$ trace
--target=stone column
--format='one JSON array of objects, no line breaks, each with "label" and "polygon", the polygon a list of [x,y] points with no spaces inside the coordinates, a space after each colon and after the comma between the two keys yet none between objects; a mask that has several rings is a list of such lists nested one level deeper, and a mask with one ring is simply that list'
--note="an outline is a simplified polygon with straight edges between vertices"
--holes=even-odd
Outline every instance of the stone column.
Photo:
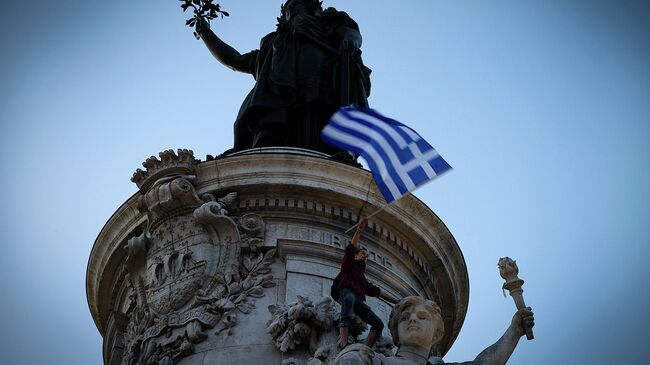
[{"label": "stone column", "polygon": [[[274,148],[245,152],[225,158],[201,162],[189,150],[166,151],[147,160],[132,178],[139,190],[116,211],[99,234],[90,256],[87,274],[87,293],[90,309],[98,329],[104,338],[104,364],[304,364],[313,356],[327,363],[335,355],[324,343],[325,333],[334,331],[337,304],[327,300],[332,280],[338,272],[344,249],[353,235],[343,233],[358,221],[360,212],[369,214],[383,206],[384,202],[368,171],[330,160],[315,152],[288,148]],[[442,356],[450,347],[463,324],[468,302],[468,277],[462,254],[452,235],[438,217],[416,197],[406,196],[371,219],[360,242],[370,253],[366,277],[394,297],[418,295],[437,301],[441,306],[446,332],[438,351]],[[387,323],[391,305],[382,299],[370,298],[368,303]]]}]

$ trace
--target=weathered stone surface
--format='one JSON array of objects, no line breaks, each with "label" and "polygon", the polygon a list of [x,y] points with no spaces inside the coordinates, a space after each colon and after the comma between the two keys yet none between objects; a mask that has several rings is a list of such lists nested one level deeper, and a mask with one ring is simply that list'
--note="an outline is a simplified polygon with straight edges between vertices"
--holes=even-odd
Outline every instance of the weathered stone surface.
[{"label": "weathered stone surface", "polygon": [[[240,346],[235,346],[218,349],[207,352],[203,361],[203,365],[217,365],[248,364],[280,364],[282,361],[282,355],[276,351],[273,345],[261,343],[259,344],[251,344]],[[185,365],[183,362],[181,365]]]},{"label": "weathered stone surface", "polygon": [[[107,347],[118,356],[121,350],[127,357],[129,342],[159,356],[176,351],[171,363],[182,364],[191,360],[212,364],[231,359],[252,364],[306,363],[313,353],[306,344],[298,345],[294,351],[283,354],[275,347],[273,338],[265,329],[271,317],[268,306],[289,303],[303,296],[316,303],[329,292],[331,281],[338,272],[344,248],[351,236],[343,232],[357,221],[361,207],[366,215],[383,206],[383,199],[366,171],[289,148],[284,154],[274,153],[245,154],[200,163],[184,154],[182,169],[174,166],[174,157],[166,154],[166,165],[149,161],[155,168],[155,182],[143,170],[140,182],[145,187],[118,209],[98,236],[89,261],[87,280],[89,306]],[[461,327],[467,307],[468,285],[465,264],[454,239],[441,221],[415,197],[407,196],[372,218],[360,242],[370,253],[366,274],[367,278],[395,297],[418,295],[439,301],[446,331],[439,344],[443,354],[451,346]],[[237,304],[238,295],[231,295],[223,288],[236,285],[253,287],[267,283]],[[265,258],[265,269],[246,283],[247,267],[268,252],[275,252],[274,256]],[[369,298],[369,305],[387,322],[391,305],[382,299]],[[128,316],[131,329],[125,331],[113,320],[114,314]],[[147,349],[145,342],[156,343]]]}]

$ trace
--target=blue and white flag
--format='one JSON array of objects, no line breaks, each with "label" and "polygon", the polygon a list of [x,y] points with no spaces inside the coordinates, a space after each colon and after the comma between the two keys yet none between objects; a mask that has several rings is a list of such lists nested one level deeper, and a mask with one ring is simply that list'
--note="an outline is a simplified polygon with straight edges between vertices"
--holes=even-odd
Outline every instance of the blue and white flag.
[{"label": "blue and white flag", "polygon": [[350,106],[339,109],[332,117],[322,132],[321,138],[330,145],[356,153],[363,157],[368,164],[377,185],[389,204],[421,185],[433,179],[451,168],[432,146],[413,130],[402,123],[386,117],[371,109],[361,109]]}]

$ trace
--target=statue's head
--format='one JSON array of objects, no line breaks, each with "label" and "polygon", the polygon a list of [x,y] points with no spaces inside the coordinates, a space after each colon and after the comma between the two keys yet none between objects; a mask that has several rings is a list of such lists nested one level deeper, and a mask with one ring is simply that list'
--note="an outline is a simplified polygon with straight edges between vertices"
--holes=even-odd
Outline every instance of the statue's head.
[{"label": "statue's head", "polygon": [[439,306],[434,302],[418,296],[412,296],[401,299],[394,307],[390,315],[389,322],[389,328],[395,345],[400,346],[404,345],[425,348],[429,350],[441,340],[444,334],[444,324]]},{"label": "statue's head", "polygon": [[306,14],[313,15],[322,10],[322,1],[316,0],[287,0],[281,7],[281,18],[283,19],[290,20],[294,16],[298,14]]}]

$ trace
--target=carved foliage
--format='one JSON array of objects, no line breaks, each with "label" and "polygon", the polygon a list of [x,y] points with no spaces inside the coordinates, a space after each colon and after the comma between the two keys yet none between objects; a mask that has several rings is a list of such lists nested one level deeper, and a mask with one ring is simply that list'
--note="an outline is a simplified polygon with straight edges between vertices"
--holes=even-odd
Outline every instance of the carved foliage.
[{"label": "carved foliage", "polygon": [[[337,338],[336,324],[340,316],[340,305],[328,296],[323,298],[315,305],[306,297],[298,296],[298,300],[289,304],[268,306],[273,318],[267,323],[267,332],[271,334],[277,348],[282,352],[288,352],[300,345],[308,345],[313,357],[323,360],[335,354]],[[367,329],[367,325],[355,316],[355,322],[349,327],[350,335],[355,338]]]},{"label": "carved foliage", "polygon": [[226,331],[232,335],[232,329],[237,323],[237,313],[249,314],[255,308],[254,299],[263,297],[265,293],[264,289],[273,287],[276,285],[271,274],[270,266],[274,260],[275,250],[270,250],[265,254],[260,254],[256,257],[244,256],[239,272],[234,274],[216,275],[211,282],[207,291],[211,295],[198,297],[197,302],[205,305],[208,312],[220,316],[222,320],[217,327],[216,334]]}]

